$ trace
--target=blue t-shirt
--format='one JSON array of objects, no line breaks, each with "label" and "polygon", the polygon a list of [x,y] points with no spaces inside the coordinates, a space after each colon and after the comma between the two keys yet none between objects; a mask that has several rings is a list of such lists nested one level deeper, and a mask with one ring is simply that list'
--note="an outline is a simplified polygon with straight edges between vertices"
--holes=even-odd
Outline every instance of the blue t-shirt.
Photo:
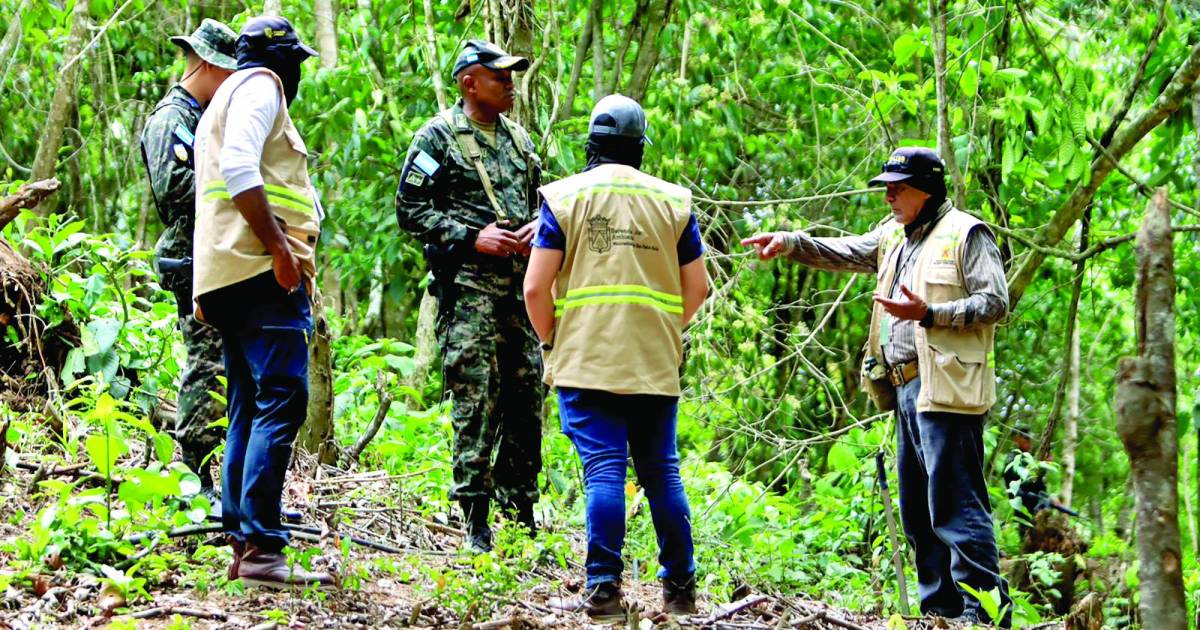
[{"label": "blue t-shirt", "polygon": [[[541,220],[539,224],[538,232],[531,244],[535,247],[565,251],[566,237],[548,205],[543,201],[541,208]],[[693,212],[677,243],[677,251],[680,267],[696,260],[703,254],[704,250],[697,222]]]}]

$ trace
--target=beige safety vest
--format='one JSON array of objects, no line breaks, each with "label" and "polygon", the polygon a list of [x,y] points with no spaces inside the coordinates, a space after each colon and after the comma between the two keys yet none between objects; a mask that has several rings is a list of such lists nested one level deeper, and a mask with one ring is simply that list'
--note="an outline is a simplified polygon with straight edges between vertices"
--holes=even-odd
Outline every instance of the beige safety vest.
[{"label": "beige safety vest", "polygon": [[588,388],[620,394],[680,395],[679,371],[682,355],[683,303],[677,244],[690,219],[691,192],[624,165],[607,164],[539,188],[567,239],[563,263],[555,281],[555,307],[556,323],[553,349],[546,361],[545,382],[551,386]]},{"label": "beige safety vest", "polygon": [[307,149],[300,134],[290,118],[282,84],[275,73],[265,68],[253,68],[236,72],[221,85],[200,121],[196,133],[196,218],[193,259],[194,279],[194,297],[228,286],[266,272],[272,268],[272,256],[233,204],[220,169],[219,159],[224,139],[231,95],[236,87],[255,74],[261,73],[270,75],[279,86],[280,104],[276,117],[263,149],[260,168],[270,209],[284,229],[290,248],[300,261],[308,278],[315,278],[314,256],[320,223],[307,170]]},{"label": "beige safety vest", "polygon": [[[995,402],[995,374],[993,360],[994,325],[980,325],[969,330],[957,331],[942,327],[916,327],[915,334],[921,383],[916,407],[918,412],[951,412],[969,414],[984,414]],[[934,226],[919,254],[913,270],[912,290],[929,304],[939,304],[967,297],[962,271],[962,259],[968,232],[977,226],[987,229],[981,221],[962,211],[951,209]],[[887,292],[894,282],[898,256],[905,238],[903,226],[890,220],[884,229],[886,235],[879,248],[877,284],[880,291]],[[887,313],[877,302],[873,310],[867,349],[883,365],[881,328]]]}]

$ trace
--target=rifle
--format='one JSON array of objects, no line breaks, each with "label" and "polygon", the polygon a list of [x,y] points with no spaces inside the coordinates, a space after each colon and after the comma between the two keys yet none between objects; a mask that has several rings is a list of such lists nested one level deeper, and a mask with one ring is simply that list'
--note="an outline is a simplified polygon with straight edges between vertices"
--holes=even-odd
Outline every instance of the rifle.
[{"label": "rifle", "polygon": [[1081,516],[1078,512],[1061,504],[1044,492],[1040,492],[1036,493],[1022,490],[1018,494],[1023,499],[1028,498],[1036,501],[1036,506],[1033,512],[1035,513],[1042,510],[1049,509],[1054,509],[1070,516],[1075,517]]},{"label": "rifle", "polygon": [[444,245],[426,244],[422,250],[433,278],[429,285],[430,294],[438,299],[438,305],[439,319],[452,313],[458,296],[455,287],[454,279],[464,259],[459,255],[457,244]]},{"label": "rifle", "polygon": [[160,274],[182,274],[190,277],[192,269],[193,261],[192,257],[186,257],[182,258],[158,258],[158,269]]}]

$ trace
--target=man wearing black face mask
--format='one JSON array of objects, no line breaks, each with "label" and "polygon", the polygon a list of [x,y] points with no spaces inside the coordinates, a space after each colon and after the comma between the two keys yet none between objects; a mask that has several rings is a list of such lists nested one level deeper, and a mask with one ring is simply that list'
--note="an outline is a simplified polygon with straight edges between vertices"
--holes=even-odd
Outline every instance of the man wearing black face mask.
[{"label": "man wearing black face mask", "polygon": [[194,257],[194,296],[197,318],[218,328],[224,348],[229,420],[222,472],[222,520],[235,554],[228,578],[243,580],[247,585],[277,588],[294,586],[328,588],[335,584],[329,574],[290,570],[282,552],[289,537],[281,523],[280,501],[292,444],[306,416],[308,345],[312,332],[310,304],[316,246],[323,212],[307,172],[307,149],[287,110],[296,95],[302,62],[317,53],[299,41],[288,20],[271,16],[250,19],[243,27],[235,48],[239,70],[218,89],[196,132],[196,229]]},{"label": "man wearing black face mask", "polygon": [[[922,612],[969,622],[981,621],[986,614],[976,599],[957,585],[963,583],[979,591],[999,590],[1002,608],[1012,608],[1005,580],[998,574],[998,558],[983,467],[983,422],[995,399],[995,375],[992,355],[995,324],[1007,313],[1008,297],[1004,271],[994,236],[981,221],[955,208],[946,197],[943,164],[934,150],[909,146],[895,150],[871,184],[885,183],[893,217],[865,235],[837,238],[814,238],[802,232],[765,233],[741,241],[765,260],[781,254],[803,264],[821,269],[877,274],[878,284],[862,375],[863,386],[882,411],[896,411],[900,507],[905,533],[915,551]],[[1007,628],[1008,613],[997,623]]]}]

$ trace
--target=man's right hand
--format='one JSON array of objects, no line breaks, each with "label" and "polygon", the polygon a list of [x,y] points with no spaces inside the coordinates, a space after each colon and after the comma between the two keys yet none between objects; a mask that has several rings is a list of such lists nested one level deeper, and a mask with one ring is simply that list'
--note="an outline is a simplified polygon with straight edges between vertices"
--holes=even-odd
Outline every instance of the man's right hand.
[{"label": "man's right hand", "polygon": [[478,252],[489,255],[501,257],[507,257],[521,249],[521,242],[515,233],[500,227],[494,221],[480,231],[475,242],[475,248]]},{"label": "man's right hand", "polygon": [[786,248],[786,232],[771,232],[757,235],[744,239],[740,242],[744,246],[753,246],[758,257],[763,260],[770,260],[784,252]]},{"label": "man's right hand", "polygon": [[301,264],[288,247],[284,247],[277,253],[273,255],[272,266],[277,283],[284,289],[290,293],[298,288],[302,279]]}]

